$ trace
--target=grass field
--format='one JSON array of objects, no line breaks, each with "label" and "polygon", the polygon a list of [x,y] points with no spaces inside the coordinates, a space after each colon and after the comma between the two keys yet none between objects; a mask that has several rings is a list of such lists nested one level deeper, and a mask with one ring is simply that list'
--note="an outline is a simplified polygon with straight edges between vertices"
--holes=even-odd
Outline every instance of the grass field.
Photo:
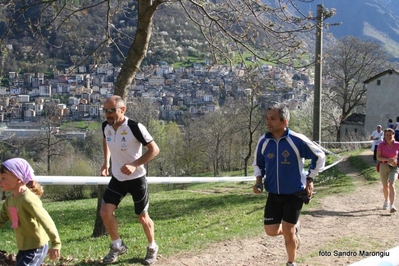
[{"label": "grass field", "polygon": [[[265,202],[265,195],[253,195],[252,190],[252,182],[233,182],[231,183],[212,183],[190,184],[181,189],[166,191],[160,191],[151,193],[149,213],[155,224],[156,241],[161,248],[159,253],[166,257],[185,251],[199,252],[213,243],[229,239],[249,237],[263,234],[263,210]],[[99,265],[102,257],[108,253],[110,241],[109,236],[105,236],[98,238],[92,238],[97,199],[88,199],[87,200],[56,202],[44,202],[44,205],[56,223],[63,244],[61,252],[63,258],[62,263],[52,264],[46,260],[47,265]],[[116,212],[119,223],[121,237],[129,248],[128,256],[121,256],[118,265],[141,265],[141,261],[144,256],[147,243],[143,231],[134,214],[131,198],[126,197]],[[354,190],[352,180],[332,167],[317,178],[315,184],[317,195],[313,200],[311,204],[317,204],[318,199],[333,193],[347,193]],[[15,244],[14,235],[8,223],[4,228],[0,229],[0,249],[12,253],[16,253],[17,249]],[[364,165],[357,155],[353,155],[350,160],[365,172],[369,166],[371,174],[373,166]],[[303,212],[307,211],[307,205],[304,205]]]}]

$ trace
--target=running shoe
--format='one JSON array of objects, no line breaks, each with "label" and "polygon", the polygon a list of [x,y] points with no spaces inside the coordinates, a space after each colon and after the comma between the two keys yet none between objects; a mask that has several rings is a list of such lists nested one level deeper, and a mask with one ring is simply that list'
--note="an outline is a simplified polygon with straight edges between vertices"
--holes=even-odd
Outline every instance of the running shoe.
[{"label": "running shoe", "polygon": [[384,200],[383,209],[383,210],[387,210],[389,203],[387,200],[385,202]]},{"label": "running shoe", "polygon": [[147,252],[146,256],[144,260],[144,265],[150,265],[156,262],[156,259],[159,248],[157,244],[154,248],[147,247]]},{"label": "running shoe", "polygon": [[113,246],[111,243],[109,252],[103,259],[103,263],[106,264],[110,264],[116,262],[119,256],[127,252],[128,248],[122,241],[122,245],[118,248],[113,247]]}]

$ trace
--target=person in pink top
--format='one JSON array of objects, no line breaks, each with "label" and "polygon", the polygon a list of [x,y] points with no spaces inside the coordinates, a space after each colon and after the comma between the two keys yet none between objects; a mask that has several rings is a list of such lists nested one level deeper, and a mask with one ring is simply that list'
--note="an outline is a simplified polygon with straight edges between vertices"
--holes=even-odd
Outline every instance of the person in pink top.
[{"label": "person in pink top", "polygon": [[377,152],[377,160],[380,161],[380,170],[379,168],[380,179],[383,186],[383,190],[384,200],[383,209],[387,209],[390,203],[390,213],[396,213],[396,208],[394,205],[396,191],[395,190],[395,182],[397,178],[399,171],[398,165],[399,143],[395,141],[395,132],[392,128],[388,128],[384,130],[384,140],[378,145]]}]

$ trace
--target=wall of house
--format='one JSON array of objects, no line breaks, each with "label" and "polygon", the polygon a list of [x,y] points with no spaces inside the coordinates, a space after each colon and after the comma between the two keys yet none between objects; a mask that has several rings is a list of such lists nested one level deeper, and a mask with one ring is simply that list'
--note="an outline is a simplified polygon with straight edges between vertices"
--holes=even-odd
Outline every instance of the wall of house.
[{"label": "wall of house", "polygon": [[381,76],[374,79],[366,84],[367,92],[366,117],[365,120],[365,130],[367,134],[371,134],[375,130],[377,125],[381,124],[383,129],[387,128],[388,123],[388,119],[391,118],[395,123],[397,115],[399,117],[399,74],[395,72],[387,73]]},{"label": "wall of house", "polygon": [[341,142],[342,141],[362,141],[366,138],[367,138],[372,134],[368,134],[365,130],[363,125],[359,124],[341,124],[340,133]]}]

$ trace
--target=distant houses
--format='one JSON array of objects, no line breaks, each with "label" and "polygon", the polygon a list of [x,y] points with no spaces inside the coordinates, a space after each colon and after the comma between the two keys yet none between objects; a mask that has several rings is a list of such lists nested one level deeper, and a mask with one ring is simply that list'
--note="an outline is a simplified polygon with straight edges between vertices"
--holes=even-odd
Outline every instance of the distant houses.
[{"label": "distant houses", "polygon": [[[102,104],[105,99],[114,93],[114,84],[118,76],[120,69],[108,64],[65,68],[63,73],[54,73],[54,78],[45,77],[44,73],[22,73],[10,72],[8,76],[9,86],[0,88],[0,122],[6,123],[19,122],[33,122],[38,121],[45,111],[51,109],[55,116],[62,120],[84,120],[99,119],[102,114]],[[158,108],[159,119],[172,120],[177,120],[186,112],[193,116],[200,116],[213,112],[219,108],[219,103],[224,103],[241,98],[245,99],[251,93],[251,89],[243,87],[237,83],[238,78],[245,74],[245,70],[240,68],[221,65],[210,66],[196,63],[189,67],[175,68],[164,61],[157,65],[143,67],[130,86],[129,97],[138,97],[150,104],[154,104]],[[350,139],[368,136],[379,123],[385,128],[389,118],[395,120],[399,113],[397,106],[399,102],[398,97],[399,72],[394,69],[387,69],[363,82],[367,89],[366,105],[365,112],[354,113],[341,124],[341,139]],[[312,73],[301,71],[285,66],[284,67],[265,65],[261,69],[262,87],[262,94],[257,96],[257,100],[267,103],[274,102],[284,102],[292,108],[300,108],[301,104],[307,100],[307,96],[312,93],[313,85]]]},{"label": "distant houses", "polygon": [[[179,111],[202,115],[217,110],[218,99],[224,94],[228,97],[236,98],[245,97],[244,88],[240,88],[236,83],[237,77],[241,76],[246,72],[242,69],[220,65],[211,67],[196,63],[189,67],[175,69],[163,61],[158,65],[143,67],[141,72],[139,72],[131,86],[130,95],[149,99],[152,103],[157,104],[163,117],[159,118],[171,117],[169,113]],[[101,106],[103,99],[113,94],[114,84],[120,69],[113,67],[112,64],[90,65],[86,68],[67,68],[64,73],[55,73],[53,80],[46,79],[42,73],[26,73],[21,77],[13,71],[9,76],[10,88],[0,88],[0,95],[7,97],[24,94],[29,95],[32,101],[38,98],[44,99],[44,105],[60,97],[73,97],[80,100],[72,103],[70,99],[67,105],[62,107],[56,105],[59,115],[74,119],[86,118],[92,116],[101,115]],[[262,68],[264,78],[270,83],[265,83],[264,93],[269,99],[277,101],[287,99],[301,102],[297,97],[311,86],[311,80],[306,72],[297,71],[286,67],[266,66]],[[39,116],[41,107],[30,113],[30,117]],[[24,104],[29,103],[27,98],[20,98],[18,102]]]},{"label": "distant houses", "polygon": [[[67,68],[62,72],[55,72],[52,78],[47,77],[42,73],[22,73],[10,72],[8,76],[9,86],[0,88],[0,122],[9,123],[21,121],[26,122],[34,122],[39,120],[43,113],[50,110],[59,120],[87,120],[100,118],[102,114],[102,104],[105,99],[114,93],[114,84],[118,76],[120,69],[109,64],[103,64]],[[196,63],[189,67],[174,68],[164,61],[157,65],[143,67],[132,83],[129,92],[129,97],[140,97],[145,101],[156,106],[160,115],[160,119],[177,120],[187,111],[193,116],[200,116],[216,111],[220,103],[234,99],[247,98],[247,88],[241,86],[237,83],[237,79],[245,74],[244,69],[221,65],[212,66]],[[309,73],[288,67],[270,66],[265,65],[261,68],[263,81],[262,95],[258,96],[258,100],[274,102],[285,101],[292,106],[297,106],[306,100],[306,95],[313,86]]]}]

